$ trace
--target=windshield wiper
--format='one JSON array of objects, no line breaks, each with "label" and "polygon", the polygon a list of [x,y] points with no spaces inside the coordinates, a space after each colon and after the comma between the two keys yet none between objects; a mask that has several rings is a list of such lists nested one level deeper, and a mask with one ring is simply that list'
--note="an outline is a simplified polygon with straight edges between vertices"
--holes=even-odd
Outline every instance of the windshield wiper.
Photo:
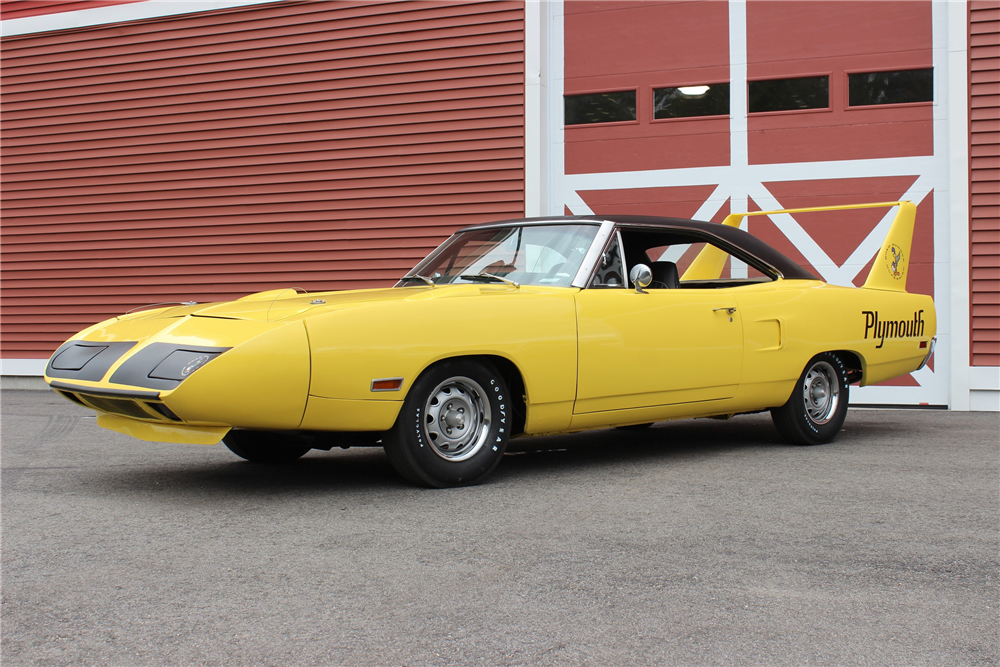
[{"label": "windshield wiper", "polygon": [[490,279],[512,285],[515,287],[519,287],[519,283],[501,276],[488,273],[479,273],[475,274],[466,274],[458,276],[462,279],[469,280],[478,278],[483,279]]},{"label": "windshield wiper", "polygon": [[419,274],[412,274],[412,275],[403,276],[402,280],[411,280],[418,279],[424,282],[431,287],[435,287],[436,285],[431,279]]}]

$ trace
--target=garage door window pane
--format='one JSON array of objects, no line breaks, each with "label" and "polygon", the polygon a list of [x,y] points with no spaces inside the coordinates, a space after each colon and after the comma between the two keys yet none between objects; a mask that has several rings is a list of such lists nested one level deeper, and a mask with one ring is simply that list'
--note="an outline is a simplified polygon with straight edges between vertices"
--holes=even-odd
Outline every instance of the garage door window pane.
[{"label": "garage door window pane", "polygon": [[630,91],[613,92],[579,95],[569,95],[565,97],[565,125],[574,125],[628,121],[636,121],[636,94],[634,90]]},{"label": "garage door window pane", "polygon": [[849,106],[857,106],[927,102],[933,101],[933,69],[927,69],[849,74]]},{"label": "garage door window pane", "polygon": [[654,89],[654,119],[678,118],[723,115],[729,115],[729,83],[724,83],[707,85],[676,87]]},{"label": "garage door window pane", "polygon": [[749,81],[749,113],[829,108],[829,76],[822,76],[758,81]]}]

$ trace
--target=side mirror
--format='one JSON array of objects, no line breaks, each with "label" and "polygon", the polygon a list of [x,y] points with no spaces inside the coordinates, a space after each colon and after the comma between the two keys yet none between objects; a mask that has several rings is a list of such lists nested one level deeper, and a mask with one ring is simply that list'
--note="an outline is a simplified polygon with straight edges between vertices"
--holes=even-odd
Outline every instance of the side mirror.
[{"label": "side mirror", "polygon": [[629,271],[629,279],[634,284],[637,293],[645,293],[642,289],[649,286],[652,281],[652,273],[650,268],[644,264],[637,264]]}]

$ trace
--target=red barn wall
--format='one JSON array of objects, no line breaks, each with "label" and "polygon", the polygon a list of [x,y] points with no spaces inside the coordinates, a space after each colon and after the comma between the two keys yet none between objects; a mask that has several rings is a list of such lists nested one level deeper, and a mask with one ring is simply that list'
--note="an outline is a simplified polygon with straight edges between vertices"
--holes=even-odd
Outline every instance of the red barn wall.
[{"label": "red barn wall", "polygon": [[388,286],[459,226],[524,213],[524,2],[373,2],[367,1],[277,3],[4,38],[2,301],[3,357],[43,358],[78,329],[141,304],[180,300],[215,301],[289,285],[311,291]]},{"label": "red barn wall", "polygon": [[932,103],[848,108],[848,72],[930,68],[932,64],[932,6],[930,2],[899,1],[861,2],[789,2],[785,0],[757,0],[747,3],[747,44],[748,80],[829,75],[830,108],[825,110],[789,111],[751,114],[747,122],[750,164],[804,162],[895,157],[933,154]]},{"label": "red barn wall", "polygon": [[145,0],[3,0],[0,4],[0,19],[7,20],[89,9],[140,2]]},{"label": "red barn wall", "polygon": [[[829,109],[756,113],[747,115],[748,164],[800,163],[933,155],[932,102],[848,108],[847,87],[848,72],[932,68],[932,5],[928,2],[823,3],[757,0],[746,5],[747,80],[830,75]],[[637,90],[637,119],[633,122],[568,126],[565,133],[566,174],[647,170],[731,165],[729,116],[653,120],[653,88],[729,82],[729,5],[723,2],[597,2],[573,0],[566,3],[565,36],[565,95],[633,89]],[[905,178],[834,179],[764,184],[784,208],[898,200],[917,179]],[[714,190],[711,186],[581,192],[581,197],[596,212],[620,212],[691,217]],[[802,218],[803,227],[833,260],[845,261],[886,212],[875,209]],[[922,203],[912,262],[921,267],[908,289],[932,294],[934,269],[932,197]],[[794,257],[796,247],[763,217],[749,221],[750,231]],[[729,210],[726,205],[716,217],[720,221]]]},{"label": "red barn wall", "polygon": [[565,3],[565,95],[636,89],[637,118],[636,122],[568,126],[565,130],[565,167],[568,174],[729,165],[729,118],[653,120],[653,88],[729,81],[728,2],[637,2],[576,0]]},{"label": "red barn wall", "polygon": [[971,366],[1000,366],[1000,4],[994,1],[971,2],[969,47],[970,63],[970,178],[971,305]]}]

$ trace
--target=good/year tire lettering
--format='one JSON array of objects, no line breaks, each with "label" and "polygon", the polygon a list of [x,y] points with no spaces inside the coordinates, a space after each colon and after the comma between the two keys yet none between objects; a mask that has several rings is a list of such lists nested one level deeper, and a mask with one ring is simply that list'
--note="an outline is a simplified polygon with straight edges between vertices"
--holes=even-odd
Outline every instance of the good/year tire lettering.
[{"label": "good/year tire lettering", "polygon": [[846,418],[849,394],[849,388],[845,364],[836,353],[824,352],[811,359],[800,376],[787,402],[780,407],[771,409],[773,423],[783,438],[791,443],[803,445],[815,445],[832,441],[838,434]]},{"label": "good/year tire lettering", "polygon": [[389,461],[399,473],[412,482],[433,487],[444,487],[474,484],[485,478],[498,464],[506,447],[509,435],[506,400],[507,388],[503,378],[489,362],[469,359],[458,359],[442,362],[426,370],[412,386],[403,404],[396,424],[386,435],[383,441]]}]

